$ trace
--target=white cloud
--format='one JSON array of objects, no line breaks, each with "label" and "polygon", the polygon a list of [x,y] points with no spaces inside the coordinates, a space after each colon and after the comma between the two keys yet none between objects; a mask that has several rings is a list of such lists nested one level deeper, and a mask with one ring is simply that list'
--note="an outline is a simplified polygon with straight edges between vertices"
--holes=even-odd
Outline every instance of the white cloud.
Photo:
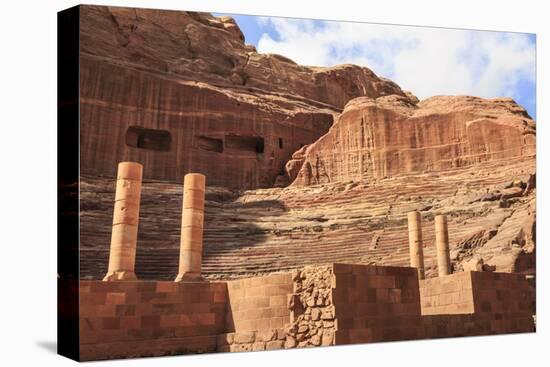
[{"label": "white cloud", "polygon": [[420,99],[439,94],[466,94],[484,97],[513,96],[517,94],[518,81],[535,81],[535,47],[525,34],[415,27],[342,22],[315,21],[279,18],[262,18],[261,23],[275,30],[277,36],[264,33],[258,43],[258,51],[264,53],[279,53],[301,64],[309,65],[328,66],[344,63],[352,63],[368,67],[379,75],[387,77],[398,83],[403,89],[413,91]]}]

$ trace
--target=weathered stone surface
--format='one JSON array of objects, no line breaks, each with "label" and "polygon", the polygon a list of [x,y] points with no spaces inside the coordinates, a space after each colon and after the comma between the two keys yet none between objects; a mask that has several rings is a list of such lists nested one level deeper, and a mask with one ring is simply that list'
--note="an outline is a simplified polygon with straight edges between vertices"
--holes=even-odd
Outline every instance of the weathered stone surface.
[{"label": "weathered stone surface", "polygon": [[334,332],[328,331],[324,331],[323,335],[322,336],[322,340],[321,344],[324,346],[327,346],[332,345],[332,344],[334,340]]},{"label": "weathered stone surface", "polygon": [[81,170],[85,174],[115,175],[117,161],[128,159],[145,164],[144,176],[150,179],[166,180],[178,182],[185,173],[194,172],[206,174],[210,185],[238,188],[272,187],[276,181],[281,184],[277,178],[294,151],[317,140],[331,125],[334,117],[350,99],[360,96],[406,95],[395,83],[378,77],[369,69],[353,65],[343,65],[327,68],[301,66],[282,56],[258,53],[244,43],[243,35],[233,19],[189,12],[93,6],[82,6],[80,20],[80,103],[82,163]]},{"label": "weathered stone surface", "polygon": [[311,338],[311,344],[315,346],[317,346],[321,345],[321,337],[320,335],[316,335]]},{"label": "weathered stone surface", "polygon": [[283,349],[284,345],[284,341],[280,340],[274,340],[276,341],[271,341],[266,343],[265,348],[265,350],[270,350]]},{"label": "weathered stone surface", "polygon": [[[460,264],[476,254],[482,256],[485,264],[492,265],[489,258],[506,256],[508,265],[502,265],[502,269],[511,267],[517,258],[527,256],[534,259],[535,240],[534,233],[536,188],[524,196],[512,199],[507,207],[500,207],[499,201],[480,202],[471,200],[535,169],[534,157],[518,157],[513,159],[484,162],[474,166],[453,170],[361,182],[351,190],[343,191],[347,183],[332,183],[319,186],[297,187],[239,192],[207,186],[206,194],[202,274],[207,278],[237,278],[299,268],[304,264],[327,263],[331,261],[386,265],[409,265],[408,235],[406,217],[408,211],[430,207],[422,212],[422,223],[426,277],[434,276],[436,269],[434,216],[442,212],[453,213],[449,218],[449,241],[454,271],[460,271]],[[181,185],[163,183],[145,182],[143,187],[136,259],[136,273],[139,279],[173,279],[178,270],[179,239],[181,216]],[[81,277],[100,279],[107,271],[114,191],[114,181],[102,178],[82,177],[81,189]],[[374,236],[378,236],[376,248],[369,246]],[[519,250],[500,251],[514,246],[519,245]],[[317,232],[312,229],[320,225],[323,232]]]},{"label": "weathered stone surface", "polygon": [[254,342],[252,346],[252,351],[261,351],[266,349],[266,343],[264,342]]},{"label": "weathered stone surface", "polygon": [[[386,96],[375,99],[362,97],[351,100],[328,133],[294,158],[289,177],[293,177],[301,159],[302,165],[293,185],[307,185],[354,180],[370,181],[377,179],[415,173],[434,172],[471,166],[486,161],[534,155],[535,151],[535,124],[523,108],[510,99],[486,99],[462,96],[453,97],[447,96],[432,97],[420,102],[416,105],[401,96]],[[518,194],[514,192],[510,197]]]},{"label": "weathered stone surface", "polygon": [[[360,270],[370,277],[337,277],[335,268],[324,264],[333,262],[409,266],[407,212],[420,212],[423,230],[422,246],[427,282],[438,272],[434,217],[448,215],[448,241],[452,271],[484,270],[475,276],[489,276],[479,307],[484,313],[497,311],[502,294],[493,293],[495,283],[505,292],[508,285],[490,270],[535,274],[536,224],[535,124],[516,102],[502,98],[488,100],[472,97],[435,97],[422,101],[367,69],[351,65],[322,68],[300,66],[279,55],[259,55],[245,40],[232,18],[190,13],[86,6],[82,8],[81,60],[82,176],[80,184],[80,277],[98,279],[107,271],[111,218],[136,222],[138,217],[112,212],[116,185],[113,168],[122,157],[145,163],[135,270],[141,280],[173,279],[178,271],[180,228],[188,225],[204,231],[202,274],[207,278],[242,278],[294,269],[293,274],[230,281],[228,293],[211,291],[212,283],[200,282],[209,292],[190,291],[183,293],[203,310],[204,302],[212,302],[216,311],[198,316],[195,321],[220,326],[209,335],[208,346],[191,350],[247,351],[343,344],[351,342],[476,334],[469,325],[494,332],[530,330],[518,326],[532,324],[529,297],[514,305],[525,309],[526,319],[459,317],[428,318],[426,329],[412,327],[399,316],[407,314],[415,324],[419,319],[416,289],[398,288],[415,283],[386,272],[411,270],[409,276],[416,280],[414,270],[397,267],[380,269],[382,276],[370,278],[372,267]],[[145,340],[133,328],[141,323],[161,339],[175,334],[172,324],[190,321],[173,314],[153,314],[143,319],[105,320],[106,337],[116,337],[111,331],[125,322],[136,338],[155,355],[171,349]],[[190,171],[204,173],[208,183],[204,195],[186,197],[191,209],[204,202],[204,215],[182,216],[181,176]],[[380,323],[368,309],[375,299],[387,315],[382,331],[374,333],[368,325]],[[187,283],[160,283],[158,310],[166,308],[167,293]],[[104,301],[119,304],[126,295],[111,292]],[[445,293],[437,300],[457,306],[462,293],[455,300]],[[373,292],[364,292],[364,284],[380,286]],[[363,311],[370,319],[356,319]],[[125,356],[144,354],[140,349]]]},{"label": "weathered stone surface", "polygon": [[483,259],[479,258],[473,258],[463,263],[463,270],[466,271],[483,271]]},{"label": "weathered stone surface", "polygon": [[[202,274],[207,278],[238,278],[336,261],[386,265],[409,265],[406,213],[416,209],[421,212],[426,277],[435,275],[434,215],[448,213],[453,272],[462,270],[462,264],[475,256],[484,259],[484,269],[535,271],[535,124],[522,108],[509,99],[440,96],[421,101],[365,69],[348,65],[331,68],[303,67],[279,56],[258,54],[243,42],[241,33],[232,20],[203,14],[84,6],[82,10],[81,55],[81,118],[82,178],[80,186],[81,277],[98,279],[107,272],[108,251],[114,196],[114,177],[117,161],[128,159],[145,162],[135,273],[142,279],[172,279],[177,275],[181,211],[181,177],[192,170],[207,176]],[[126,146],[127,129],[134,124],[147,128],[169,130],[174,146],[168,152]],[[251,152],[250,142],[257,137],[264,139],[264,153]],[[319,296],[308,301],[314,308],[331,301]],[[217,142],[208,139],[221,140],[224,152],[216,152]],[[293,182],[292,186],[272,188],[276,180],[280,186]]]},{"label": "weathered stone surface", "polygon": [[274,330],[261,330],[263,331],[258,331],[256,334],[256,340],[262,342],[266,342],[271,341],[277,338],[276,331]]},{"label": "weathered stone surface", "polygon": [[288,336],[284,344],[284,348],[287,349],[288,349],[296,347],[297,343],[295,338],[291,336]]},{"label": "weathered stone surface", "polygon": [[254,342],[255,340],[255,332],[251,331],[249,332],[241,332],[235,333],[233,340],[234,344],[249,344]]},{"label": "weathered stone surface", "polygon": [[105,281],[128,280],[136,280],[135,267],[136,246],[138,229],[140,200],[143,166],[135,162],[121,162],[118,166],[115,200],[114,205],[111,240],[108,271],[103,280]]},{"label": "weathered stone surface", "polygon": [[301,66],[281,55],[257,53],[253,47],[245,44],[244,36],[232,17],[215,17],[206,13],[145,9],[87,6],[81,9],[81,47],[82,53],[105,58],[137,68],[173,75],[183,80],[199,81],[215,85],[222,85],[226,87],[286,93],[341,108],[352,98],[362,95],[373,97],[384,95],[399,94],[407,98],[416,99],[410,92],[405,93],[392,81],[377,77],[370,69],[349,64],[329,68]]},{"label": "weathered stone surface", "polygon": [[203,236],[204,207],[205,185],[206,180],[203,174],[190,173],[184,176],[183,199],[183,208],[180,241],[180,253],[178,274],[175,281],[201,279]]}]

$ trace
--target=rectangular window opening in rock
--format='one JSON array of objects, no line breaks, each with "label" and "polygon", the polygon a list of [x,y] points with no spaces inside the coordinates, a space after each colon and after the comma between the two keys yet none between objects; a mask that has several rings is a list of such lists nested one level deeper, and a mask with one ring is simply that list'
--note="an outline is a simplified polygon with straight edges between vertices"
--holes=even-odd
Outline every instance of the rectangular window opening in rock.
[{"label": "rectangular window opening in rock", "polygon": [[127,129],[126,136],[126,145],[132,147],[136,148],[166,152],[171,151],[171,135],[169,131],[157,129],[149,129],[136,126],[131,126]]},{"label": "rectangular window opening in rock", "polygon": [[255,156],[261,156],[264,152],[265,146],[264,142],[264,138],[255,136],[229,135],[225,135],[225,146],[227,150],[235,154]]},{"label": "rectangular window opening in rock", "polygon": [[213,138],[204,136],[196,136],[196,140],[198,148],[205,150],[210,151],[221,153],[224,151],[223,143],[222,139]]},{"label": "rectangular window opening in rock", "polygon": [[283,149],[283,140],[280,136],[278,139],[278,141],[279,149]]}]

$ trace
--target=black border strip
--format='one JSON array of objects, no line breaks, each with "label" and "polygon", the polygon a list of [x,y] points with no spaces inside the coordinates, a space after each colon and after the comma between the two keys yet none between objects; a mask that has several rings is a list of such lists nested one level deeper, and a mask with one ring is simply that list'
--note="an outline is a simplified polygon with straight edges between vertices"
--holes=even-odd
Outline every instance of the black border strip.
[{"label": "black border strip", "polygon": [[78,295],[79,285],[79,144],[79,38],[80,6],[76,6],[57,13],[57,84],[58,88],[57,97],[57,140],[58,192],[57,227],[58,243],[57,252],[58,288],[57,348],[59,354],[79,361],[79,299]]}]

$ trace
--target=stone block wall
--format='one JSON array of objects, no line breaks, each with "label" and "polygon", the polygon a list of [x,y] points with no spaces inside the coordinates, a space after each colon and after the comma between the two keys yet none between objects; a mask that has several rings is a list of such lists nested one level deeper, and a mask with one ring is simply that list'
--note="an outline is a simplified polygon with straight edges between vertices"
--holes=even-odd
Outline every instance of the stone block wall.
[{"label": "stone block wall", "polygon": [[422,337],[418,279],[416,269],[407,267],[388,267],[342,264],[333,264],[334,275],[333,280],[332,294],[335,310],[336,325],[335,344],[365,343],[370,342],[415,339]]},{"label": "stone block wall", "polygon": [[236,280],[227,282],[228,299],[225,327],[228,332],[253,331],[257,330],[276,329],[281,328],[290,321],[290,313],[287,306],[288,295],[292,293],[293,287],[291,275],[290,273]]},{"label": "stone block wall", "polygon": [[[126,281],[122,282],[80,281],[79,303],[80,309],[77,317],[72,307],[61,307],[63,320],[79,317],[80,360],[88,360],[184,354],[188,353],[254,351],[418,339],[534,331],[532,292],[524,276],[519,274],[480,272],[463,272],[419,282],[416,269],[407,267],[393,267],[340,264],[303,267],[288,273],[223,282]],[[77,286],[73,283],[59,286],[72,287],[75,298]]]},{"label": "stone block wall", "polygon": [[[333,281],[333,275],[332,266],[309,266],[295,270],[291,273],[229,282],[228,287],[228,301],[227,328],[231,330],[233,324],[235,332],[223,334],[218,339],[218,351],[251,351],[296,348],[333,345],[335,329],[335,312],[332,300],[331,288]],[[259,314],[263,317],[264,310],[268,310],[268,301],[276,305],[272,306],[274,314],[285,314],[282,325],[276,318],[275,323],[267,323],[263,320],[250,322],[252,315],[248,311],[254,308],[254,304],[260,308]],[[274,283],[279,285],[278,289],[273,287]],[[284,297],[285,302],[280,304]]]},{"label": "stone block wall", "polygon": [[420,280],[420,287],[421,309],[422,315],[455,314],[467,314],[475,311],[472,287],[472,272],[462,272],[440,277],[431,278],[424,280]]},{"label": "stone block wall", "polygon": [[423,321],[425,338],[434,338],[483,335],[507,333],[533,332],[535,328],[533,316],[535,311],[533,307],[533,294],[528,282],[523,274],[487,272],[464,272],[422,281],[420,286]]},{"label": "stone block wall", "polygon": [[288,305],[289,296],[293,290],[292,275],[289,273],[230,281],[226,284],[228,292],[225,325],[225,332],[218,337],[218,351],[225,352],[270,350],[283,348],[286,338],[284,328],[290,321],[291,314]]},{"label": "stone block wall", "polygon": [[475,313],[471,314],[435,315],[422,316],[423,329],[424,333],[423,338],[440,338],[489,335],[516,333],[526,333],[535,331],[534,321],[532,315],[514,316],[488,313],[482,314]]},{"label": "stone block wall", "polygon": [[442,277],[433,278],[420,281],[420,290],[422,310],[423,315],[447,314],[496,313],[500,314],[507,313],[534,313],[533,306],[533,293],[524,275],[511,273],[483,272],[461,272]]},{"label": "stone block wall", "polygon": [[332,285],[334,278],[333,267],[330,265],[327,266],[309,266],[299,270],[295,270],[292,274],[294,285],[294,292],[289,299],[289,304],[288,306],[291,311],[291,323],[286,330],[287,334],[285,348],[320,346],[334,345],[334,336],[336,328],[335,311],[335,307],[333,302]]},{"label": "stone block wall", "polygon": [[217,352],[239,352],[258,351],[284,349],[287,336],[285,329],[263,329],[265,330],[233,332],[220,334],[217,340]]},{"label": "stone block wall", "polygon": [[480,272],[471,272],[473,297],[475,310],[476,313],[488,313],[514,315],[527,314],[534,314],[533,303],[534,294],[524,274],[514,273]]},{"label": "stone block wall", "polygon": [[80,310],[79,314],[80,336],[80,360],[88,360],[150,356],[205,352],[212,352],[216,350],[216,336],[224,331],[225,324],[226,292],[226,284],[222,282],[184,282],[178,283],[167,281],[152,282],[147,281],[105,282],[81,280],[80,285]]}]

